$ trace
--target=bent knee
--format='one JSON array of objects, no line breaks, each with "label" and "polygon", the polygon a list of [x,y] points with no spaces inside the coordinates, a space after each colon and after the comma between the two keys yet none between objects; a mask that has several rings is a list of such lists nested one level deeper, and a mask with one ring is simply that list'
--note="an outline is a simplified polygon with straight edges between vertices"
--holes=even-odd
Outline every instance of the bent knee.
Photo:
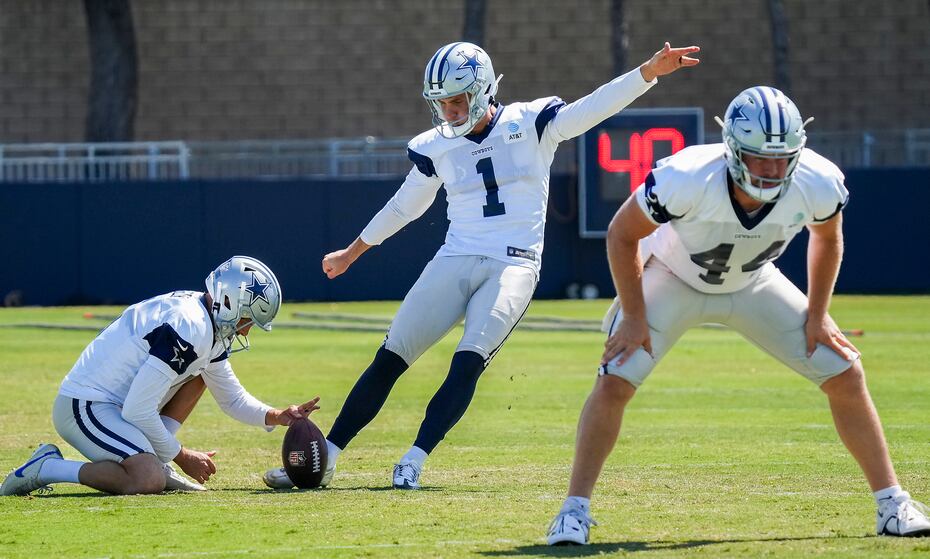
[{"label": "bent knee", "polygon": [[128,495],[153,494],[164,492],[166,482],[163,473],[160,477],[152,476],[139,479],[133,479],[122,494]]},{"label": "bent knee", "polygon": [[820,387],[826,394],[831,395],[857,394],[866,390],[866,382],[865,373],[860,361],[856,360],[848,369],[824,382]]},{"label": "bent knee", "polygon": [[149,494],[160,493],[165,489],[166,479],[164,468],[160,461],[152,454],[139,454],[125,460],[120,464],[126,471],[129,481],[123,489],[122,494]]},{"label": "bent knee", "polygon": [[598,377],[594,391],[599,398],[608,399],[613,405],[625,405],[635,395],[636,389],[628,380],[614,375],[606,374]]}]

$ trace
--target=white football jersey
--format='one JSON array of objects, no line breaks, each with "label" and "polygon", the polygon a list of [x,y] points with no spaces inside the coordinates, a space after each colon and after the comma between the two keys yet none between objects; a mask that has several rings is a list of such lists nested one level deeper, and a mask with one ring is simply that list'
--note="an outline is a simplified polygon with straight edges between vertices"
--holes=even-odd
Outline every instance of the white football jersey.
[{"label": "white football jersey", "polygon": [[673,273],[694,288],[705,293],[730,293],[744,288],[781,254],[795,235],[806,225],[826,221],[842,210],[848,199],[848,192],[843,183],[844,175],[834,164],[810,149],[803,150],[790,186],[776,203],[765,205],[752,216],[743,210],[733,198],[732,189],[737,187],[729,185],[723,143],[688,147],[667,158],[660,160],[634,194],[642,211],[660,228],[641,242],[644,261],[652,254],[667,265]]},{"label": "white football jersey", "polygon": [[494,117],[482,132],[452,139],[442,137],[435,128],[421,134],[408,143],[408,154],[414,165],[400,189],[382,211],[377,214],[361,234],[362,240],[371,245],[379,244],[429,207],[441,185],[447,190],[449,229],[438,255],[479,255],[539,270],[543,245],[551,163],[559,143],[584,132],[620,110],[646,91],[656,82],[645,82],[638,68],[601,87],[591,94],[568,105],[556,96],[505,105],[497,104]]},{"label": "white football jersey", "polygon": [[133,381],[143,364],[147,362],[170,378],[172,389],[210,367],[223,377],[228,376],[225,347],[214,340],[213,324],[207,310],[201,302],[202,293],[190,291],[177,291],[146,300],[129,307],[87,346],[61,384],[60,394],[76,399],[111,402],[122,407]]}]

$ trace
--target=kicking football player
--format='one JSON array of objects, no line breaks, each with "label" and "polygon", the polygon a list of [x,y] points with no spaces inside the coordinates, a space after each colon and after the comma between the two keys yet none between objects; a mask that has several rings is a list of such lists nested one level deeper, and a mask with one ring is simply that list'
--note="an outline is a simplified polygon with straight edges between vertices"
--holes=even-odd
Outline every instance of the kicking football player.
[{"label": "kicking football player", "polygon": [[[234,256],[206,277],[207,292],[177,291],[131,305],[87,346],[63,381],[53,407],[53,422],[60,436],[91,462],[65,460],[56,445],[43,443],[27,462],[8,475],[0,488],[1,495],[24,495],[50,484],[62,482],[79,483],[112,494],[144,494],[172,490],[204,490],[203,485],[216,471],[212,453],[183,448],[174,436],[207,386],[222,410],[239,421],[271,429],[275,425],[288,425],[318,409],[318,398],[282,409],[274,409],[248,394],[236,377],[228,360],[229,354],[248,348],[248,334],[253,324],[268,331],[281,303],[281,288],[273,273],[262,263],[250,257]],[[173,461],[198,484],[178,475],[168,464]]]},{"label": "kicking football player", "polygon": [[[548,530],[548,544],[587,544],[592,523],[589,508],[593,487],[618,436],[625,407],[650,372],[687,329],[705,322],[723,323],[820,387],[827,396],[838,434],[863,471],[878,504],[877,533],[898,536],[927,535],[930,530],[925,508],[899,487],[878,417],[867,388],[859,351],[843,334],[827,311],[843,253],[842,210],[849,196],[838,167],[805,146],[805,125],[795,104],[779,90],[762,86],[744,90],[728,106],[722,126],[723,143],[689,147],[661,161],[615,215],[608,229],[607,243],[610,268],[619,297],[604,320],[609,334],[596,384],[581,413],[568,497]],[[808,292],[805,297],[772,263],[805,225],[808,230]]]},{"label": "kicking football player", "polygon": [[[646,62],[570,105],[555,96],[505,105],[495,100],[499,80],[485,51],[472,43],[458,42],[441,47],[426,64],[422,93],[432,112],[434,128],[415,137],[408,145],[408,155],[414,165],[399,190],[347,248],[327,254],[322,261],[323,272],[331,279],[343,274],[364,251],[379,244],[421,215],[432,203],[440,186],[446,189],[450,223],[445,243],[406,295],[374,360],[353,387],[328,436],[328,458],[324,486],[331,480],[339,453],[378,413],[399,376],[464,317],[464,332],[445,380],[428,405],[415,442],[393,468],[392,483],[396,489],[418,489],[423,462],[464,413],[473,396],[477,380],[526,311],[537,283],[543,246],[550,166],[560,142],[577,136],[624,108],[656,83],[656,77],[699,63],[689,55],[698,51],[698,47],[671,48],[668,43]],[[291,487],[290,480],[278,469],[267,472],[264,480],[272,487]]]}]

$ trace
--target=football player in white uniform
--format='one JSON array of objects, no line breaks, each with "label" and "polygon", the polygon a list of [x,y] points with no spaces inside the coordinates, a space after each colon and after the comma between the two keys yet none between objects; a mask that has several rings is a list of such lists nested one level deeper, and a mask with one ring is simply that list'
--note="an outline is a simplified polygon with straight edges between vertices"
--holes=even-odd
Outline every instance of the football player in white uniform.
[{"label": "football player in white uniform", "polygon": [[[619,297],[604,320],[608,336],[597,382],[581,413],[568,496],[546,535],[549,544],[587,544],[592,522],[589,507],[593,487],[619,434],[624,408],[656,364],[688,328],[706,322],[723,323],[819,386],[827,396],[839,436],[862,469],[878,504],[877,533],[909,536],[930,534],[926,510],[899,487],[879,420],[867,388],[858,350],[844,335],[827,312],[842,256],[842,212],[848,196],[840,169],[805,146],[806,136],[799,110],[783,93],[770,87],[754,87],[741,92],[728,106],[721,144],[691,146],[659,162],[635,193],[622,205],[609,226],[607,240],[609,264]],[[809,231],[807,296],[797,289],[772,263],[805,225]]]},{"label": "football player in white uniform", "polygon": [[[568,105],[556,96],[505,105],[495,100],[499,79],[486,52],[472,43],[460,42],[444,45],[431,57],[424,71],[423,95],[432,112],[434,128],[415,137],[408,145],[408,155],[414,165],[399,190],[347,248],[326,254],[321,265],[330,280],[345,272],[364,251],[380,244],[430,207],[440,187],[446,190],[450,223],[445,242],[406,296],[376,357],[351,391],[328,436],[329,456],[324,485],[331,480],[338,454],[380,410],[397,378],[464,317],[466,329],[452,360],[448,376],[428,405],[415,443],[393,468],[392,485],[400,489],[418,489],[421,468],[427,456],[463,415],[473,396],[477,380],[527,309],[536,286],[540,267],[547,205],[550,166],[559,143],[584,132],[624,108],[656,83],[656,77],[699,62],[690,56],[698,47],[670,48],[669,43],[641,66]],[[291,487],[290,481],[280,469],[267,472],[264,479],[271,487]]]},{"label": "football player in white uniform", "polygon": [[[53,409],[53,422],[59,434],[91,462],[65,460],[56,445],[43,443],[27,462],[8,475],[0,488],[1,495],[22,495],[56,482],[79,483],[112,494],[144,494],[172,490],[205,490],[201,484],[217,471],[210,452],[201,452],[183,447],[174,436],[207,386],[222,410],[239,421],[271,430],[276,425],[288,425],[317,409],[318,398],[282,409],[274,409],[251,396],[238,381],[228,360],[231,353],[248,348],[248,332],[254,324],[268,331],[281,303],[281,288],[273,273],[260,260],[236,255],[206,277],[207,292],[179,291],[154,297],[129,307],[87,346],[61,384]],[[173,462],[199,483],[194,483],[177,474],[168,463]]]}]

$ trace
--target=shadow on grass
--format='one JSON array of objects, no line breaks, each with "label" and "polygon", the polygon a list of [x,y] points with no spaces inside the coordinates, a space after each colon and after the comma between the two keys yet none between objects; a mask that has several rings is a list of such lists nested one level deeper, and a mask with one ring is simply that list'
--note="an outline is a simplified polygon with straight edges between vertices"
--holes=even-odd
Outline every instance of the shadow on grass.
[{"label": "shadow on grass", "polygon": [[505,550],[480,551],[480,554],[489,557],[515,557],[528,555],[537,556],[566,557],[582,557],[619,552],[662,551],[670,551],[697,548],[725,544],[777,542],[830,540],[845,539],[863,539],[877,537],[872,535],[846,536],[840,536],[800,537],[773,537],[769,538],[721,539],[717,540],[709,539],[678,541],[633,541],[609,543],[597,543],[584,546],[560,546],[532,545],[520,546]]},{"label": "shadow on grass", "polygon": [[[376,487],[365,486],[303,489],[298,488],[284,489],[257,488],[253,486],[247,487],[235,487],[211,488],[206,492],[166,491],[159,494],[163,496],[178,495],[192,495],[216,493],[243,493],[255,495],[339,492],[355,492],[359,491],[374,492],[389,492],[406,493],[429,492],[466,493],[487,493],[487,490],[450,489],[439,486],[424,486],[415,491],[397,490],[390,486]],[[107,493],[94,491],[78,491],[72,492],[56,490],[51,492],[40,494],[36,493],[22,498],[52,499],[59,498],[105,498],[115,496]]]},{"label": "shadow on grass", "polygon": [[275,493],[284,494],[314,492],[347,492],[351,491],[384,492],[410,493],[423,492],[439,492],[464,493],[477,492],[479,491],[461,490],[451,490],[438,486],[424,486],[417,490],[413,491],[396,489],[390,486],[375,487],[365,486],[346,487],[341,487],[320,488],[304,489],[297,488],[285,489],[256,489],[252,488],[238,489],[228,488],[220,491],[244,491],[254,494],[263,494]]},{"label": "shadow on grass", "polygon": [[100,492],[95,490],[71,492],[56,490],[48,493],[41,493],[35,492],[27,496],[23,496],[19,498],[32,499],[45,499],[68,498],[109,498],[115,496],[104,492]]}]

